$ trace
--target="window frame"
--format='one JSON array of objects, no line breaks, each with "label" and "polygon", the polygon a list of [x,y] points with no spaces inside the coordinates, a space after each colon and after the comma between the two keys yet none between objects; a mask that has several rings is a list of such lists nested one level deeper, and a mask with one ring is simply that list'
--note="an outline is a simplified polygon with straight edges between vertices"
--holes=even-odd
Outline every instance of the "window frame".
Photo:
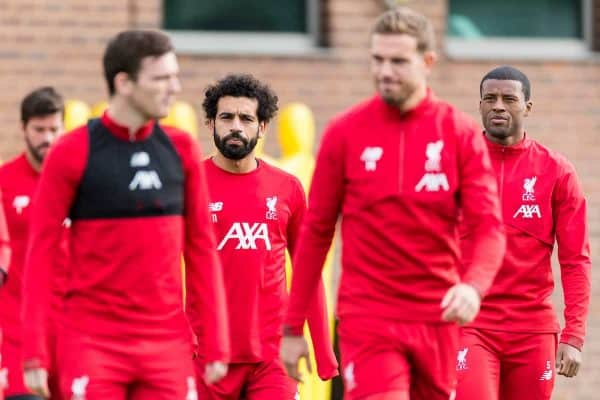
[{"label": "window frame", "polygon": [[321,37],[320,24],[320,7],[319,0],[305,0],[307,9],[306,16],[307,33],[257,32],[239,32],[231,31],[227,32],[215,31],[181,30],[165,30],[170,37],[177,52],[187,54],[241,55],[300,55],[310,53],[319,53],[324,49],[319,46]]},{"label": "window frame", "polygon": [[497,37],[491,37],[479,39],[464,39],[446,35],[444,48],[446,56],[451,59],[480,60],[494,60],[499,59],[522,60],[564,60],[568,61],[589,59],[595,55],[592,50],[593,28],[593,0],[580,0],[582,5],[582,22],[583,38],[579,39],[571,38],[545,38],[523,37],[519,38]]}]

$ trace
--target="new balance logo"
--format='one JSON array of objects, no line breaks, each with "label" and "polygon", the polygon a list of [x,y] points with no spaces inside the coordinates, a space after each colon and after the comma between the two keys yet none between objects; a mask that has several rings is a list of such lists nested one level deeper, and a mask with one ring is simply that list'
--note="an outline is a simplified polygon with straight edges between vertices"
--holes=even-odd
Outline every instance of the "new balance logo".
[{"label": "new balance logo", "polygon": [[158,175],[156,171],[152,170],[150,171],[142,170],[137,171],[129,185],[129,191],[142,190],[158,190],[162,188],[162,184]]},{"label": "new balance logo", "polygon": [[466,361],[467,354],[469,349],[466,347],[463,349],[458,351],[457,360],[457,365],[456,369],[457,371],[466,370],[467,368],[467,359]]},{"label": "new balance logo", "polygon": [[225,236],[219,244],[216,250],[222,250],[230,239],[237,239],[238,242],[235,248],[237,250],[241,249],[246,250],[250,249],[255,251],[257,248],[257,240],[263,240],[266,250],[271,250],[271,245],[269,237],[268,227],[266,223],[255,223],[251,225],[245,222],[241,223],[235,222],[231,227]]},{"label": "new balance logo", "polygon": [[72,396],[71,400],[85,400],[86,396],[86,392],[87,386],[89,382],[89,376],[82,376],[73,380],[71,388]]},{"label": "new balance logo", "polygon": [[224,202],[212,202],[210,203],[209,204],[209,211],[213,212],[217,212],[222,211]]},{"label": "new balance logo", "polygon": [[354,372],[354,364],[355,363],[351,362],[344,369],[343,375],[344,375],[345,384],[347,388],[348,391],[352,391],[356,388],[356,384]]},{"label": "new balance logo", "polygon": [[191,377],[187,377],[187,392],[185,400],[198,400],[198,393],[197,391],[195,378],[190,376]]},{"label": "new balance logo", "polygon": [[513,216],[513,218],[517,218],[518,216],[522,216],[522,218],[530,219],[534,217],[534,215],[541,219],[541,214],[540,210],[539,205],[531,205],[523,204],[525,205],[521,205],[519,209],[517,210]]},{"label": "new balance logo", "polygon": [[383,154],[383,149],[380,147],[366,147],[360,157],[361,161],[365,162],[365,171],[376,171],[376,164],[381,158]]},{"label": "new balance logo", "polygon": [[30,203],[30,197],[26,195],[20,195],[15,197],[13,200],[13,205],[18,215],[22,214],[23,209],[25,209]]},{"label": "new balance logo", "polygon": [[143,151],[141,152],[137,152],[132,155],[130,162],[130,166],[133,168],[145,167],[149,165],[150,163],[150,158],[147,152]]}]

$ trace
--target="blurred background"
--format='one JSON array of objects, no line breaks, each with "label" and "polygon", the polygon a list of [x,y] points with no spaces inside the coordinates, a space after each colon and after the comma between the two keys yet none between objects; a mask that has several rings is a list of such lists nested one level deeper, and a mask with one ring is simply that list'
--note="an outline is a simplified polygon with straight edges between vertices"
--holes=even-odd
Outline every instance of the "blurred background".
[{"label": "blurred background", "polygon": [[[0,125],[0,158],[6,160],[21,151],[19,123],[19,102],[27,92],[42,85],[53,85],[67,97],[92,107],[105,99],[107,95],[101,69],[101,57],[107,40],[118,31],[130,28],[162,28],[171,34],[179,55],[183,91],[179,98],[192,106],[200,123],[198,137],[207,153],[211,151],[210,135],[204,127],[201,103],[206,85],[230,72],[246,72],[268,82],[279,95],[281,106],[298,101],[308,106],[314,115],[317,139],[327,121],[334,115],[373,92],[368,69],[368,31],[375,17],[390,6],[407,5],[426,14],[436,26],[440,59],[431,78],[431,86],[437,94],[478,119],[479,79],[496,65],[511,64],[526,72],[532,83],[533,112],[526,124],[529,135],[565,155],[575,164],[588,198],[593,261],[600,248],[600,52],[600,0],[515,0],[493,1],[469,0],[214,0],[0,0]],[[589,400],[600,397],[600,275],[593,272],[593,293],[583,368],[578,377],[570,380],[558,376],[554,399]],[[274,121],[266,140],[264,152],[277,158],[282,155],[277,135],[278,121]],[[555,271],[558,286],[555,297],[558,311],[562,313],[559,271]]]}]

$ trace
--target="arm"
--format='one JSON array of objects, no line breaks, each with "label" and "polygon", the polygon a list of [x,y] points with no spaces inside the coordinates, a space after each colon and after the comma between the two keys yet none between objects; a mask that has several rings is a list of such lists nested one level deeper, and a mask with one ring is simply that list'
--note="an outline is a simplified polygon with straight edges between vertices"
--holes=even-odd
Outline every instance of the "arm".
[{"label": "arm", "polygon": [[210,220],[208,208],[208,194],[205,175],[201,160],[200,146],[187,136],[181,139],[187,141],[182,147],[182,157],[184,157],[185,181],[185,234],[184,255],[186,275],[186,309],[195,333],[200,336],[204,337],[205,348],[199,350],[206,358],[208,375],[212,363],[226,363],[229,358],[230,351],[226,301],[221,265],[217,254],[214,234]]},{"label": "arm", "polygon": [[293,262],[294,267],[288,311],[284,328],[284,336],[281,347],[281,358],[290,376],[299,380],[300,376],[297,368],[299,359],[303,357],[308,360],[308,349],[305,341],[301,336],[304,322],[306,318],[311,301],[319,287],[324,262],[332,241],[344,194],[344,163],[342,138],[338,136],[343,130],[336,130],[332,127],[324,133],[316,163],[309,198],[309,207],[306,213],[300,230],[298,242],[294,247]]},{"label": "arm", "polygon": [[586,201],[574,170],[570,169],[557,183],[553,200],[553,211],[558,249],[558,259],[560,264],[565,306],[564,314],[565,324],[559,342],[568,344],[580,350],[583,346],[586,328],[586,321],[590,299],[590,276],[591,272],[590,249],[587,228]]},{"label": "arm", "polygon": [[[338,364],[333,349],[333,345],[330,338],[325,290],[322,282],[320,280],[316,298],[310,303],[307,319],[314,349],[318,375],[323,380],[330,379],[337,375]],[[300,230],[300,226],[306,209],[306,201],[303,190],[299,182],[295,181],[295,208],[288,226],[287,238],[289,254],[293,255],[296,247],[297,238]]]},{"label": "arm", "polygon": [[496,274],[501,266],[506,244],[506,240],[502,221],[496,180],[488,154],[484,138],[475,125],[465,121],[464,130],[458,140],[459,198],[465,228],[472,242],[470,264],[465,266],[465,270],[462,276],[462,282],[450,288],[444,297],[441,304],[443,310],[442,319],[463,324],[472,321],[478,313],[481,301],[491,285]]},{"label": "arm", "polygon": [[[0,207],[0,287],[3,285],[6,279],[9,266],[11,253],[8,230],[5,215],[2,207]],[[2,203],[0,197],[0,205]]]}]

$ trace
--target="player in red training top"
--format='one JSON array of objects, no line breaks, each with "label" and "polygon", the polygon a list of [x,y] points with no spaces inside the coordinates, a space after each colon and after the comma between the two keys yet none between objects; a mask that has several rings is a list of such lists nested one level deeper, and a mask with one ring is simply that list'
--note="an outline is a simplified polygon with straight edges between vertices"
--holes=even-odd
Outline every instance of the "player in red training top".
[{"label": "player in red training top", "polygon": [[[352,108],[331,122],[323,135],[317,160],[306,213],[295,255],[296,273],[293,278],[285,336],[282,345],[282,359],[294,374],[299,357],[306,356],[306,342],[299,336],[338,218],[341,213],[342,271],[337,308],[342,369],[347,399],[408,399],[447,400],[453,396],[456,382],[455,360],[458,343],[458,325],[472,320],[500,265],[505,245],[496,184],[484,141],[474,121],[436,97],[427,86],[426,79],[435,61],[433,27],[425,17],[407,8],[395,8],[377,18],[371,37],[371,67],[378,94]],[[460,256],[457,229],[461,211],[476,239],[473,265],[461,280],[459,274]]]},{"label": "player in red training top", "polygon": [[[457,400],[514,399],[526,396],[531,400],[551,399],[556,369],[560,375],[575,377],[580,366],[590,294],[590,250],[587,233],[586,202],[574,168],[565,158],[538,143],[526,134],[523,121],[532,109],[530,83],[525,74],[509,65],[492,70],[483,77],[480,86],[480,111],[490,154],[499,185],[507,237],[507,249],[503,264],[490,290],[482,303],[480,313],[474,321],[462,330],[456,369],[459,377]],[[557,242],[565,306],[565,327],[558,339],[559,325],[550,300],[554,285],[550,257]],[[472,237],[465,235],[462,245],[468,264],[472,248]]]},{"label": "player in red training top", "polygon": [[[207,89],[203,105],[217,150],[216,155],[204,162],[210,189],[210,211],[217,238],[218,249],[223,267],[231,336],[231,362],[228,375],[216,384],[206,386],[200,381],[200,398],[219,400],[236,400],[242,398],[249,400],[294,399],[297,385],[287,374],[279,358],[283,319],[287,301],[285,262],[286,248],[292,255],[296,247],[297,237],[306,206],[304,191],[297,178],[255,157],[254,147],[265,134],[269,122],[277,111],[277,98],[270,88],[249,75],[229,75]],[[324,290],[320,290],[309,308],[309,325],[315,347],[319,376],[325,380],[337,375],[337,364],[329,336]],[[196,365],[202,367],[203,361],[201,356]]]},{"label": "player in red training top", "polygon": [[[9,239],[8,230],[4,213],[3,208],[0,208],[0,292],[5,289],[2,289],[7,277],[10,262],[11,254]],[[0,400],[4,399],[4,389],[7,384],[7,370],[4,366],[2,360],[2,355],[0,352]],[[0,326],[0,341],[2,341],[2,330]],[[0,199],[3,197],[0,189]]]},{"label": "player in red training top", "polygon": [[155,120],[166,116],[175,94],[180,91],[177,60],[168,36],[158,31],[131,30],[122,32],[110,40],[104,55],[104,71],[110,94],[110,104],[104,115],[60,138],[50,151],[45,161],[31,215],[30,240],[24,274],[24,347],[25,368],[33,389],[41,393],[45,391],[44,382],[37,378],[47,367],[45,316],[50,287],[47,283],[55,270],[55,256],[62,222],[67,216],[72,220],[68,271],[69,279],[64,300],[62,324],[58,337],[60,384],[63,397],[73,399],[149,400],[194,398],[197,394],[191,355],[192,347],[191,333],[182,302],[181,253],[185,256],[188,317],[195,327],[202,325],[207,339],[200,351],[208,361],[204,377],[211,383],[225,375],[229,350],[226,311],[222,274],[208,212],[208,196],[199,147],[187,133],[159,125]]},{"label": "player in red training top", "polygon": [[[28,235],[29,219],[32,201],[38,182],[44,158],[57,136],[63,132],[64,102],[62,97],[53,87],[42,87],[31,92],[21,102],[21,120],[25,151],[0,167],[0,188],[3,194],[2,202],[11,240],[12,255],[10,269],[10,277],[4,289],[0,291],[0,324],[4,337],[1,351],[3,364],[7,372],[7,386],[5,390],[6,398],[24,400],[41,398],[28,391],[23,381],[21,298],[22,276]],[[49,368],[53,379],[51,380],[52,398],[59,399],[58,384],[56,379],[55,328],[55,316],[51,315],[48,322],[49,332],[48,336]],[[62,282],[57,282],[56,278],[64,278],[64,274],[59,272],[54,275],[53,287],[52,314],[59,310]],[[65,258],[59,268],[64,268]]]}]

